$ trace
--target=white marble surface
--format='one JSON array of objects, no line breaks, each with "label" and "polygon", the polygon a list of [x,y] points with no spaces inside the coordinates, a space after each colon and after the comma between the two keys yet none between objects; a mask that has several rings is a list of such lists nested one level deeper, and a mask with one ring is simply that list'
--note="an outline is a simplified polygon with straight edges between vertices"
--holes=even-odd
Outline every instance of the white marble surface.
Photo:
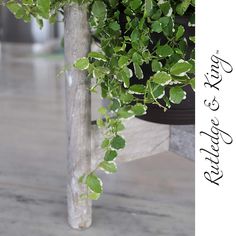
[{"label": "white marble surface", "polygon": [[[39,168],[34,174],[23,171],[18,171],[15,175],[19,181],[17,182],[8,177],[8,182],[0,182],[0,235],[39,236],[43,235],[47,236],[80,235],[84,236],[101,235],[108,236],[112,235],[143,236],[165,235],[172,236],[194,236],[194,172],[192,163],[179,157],[167,153],[159,157],[154,157],[140,160],[120,165],[118,173],[112,176],[104,176],[105,190],[105,194],[99,201],[95,202],[93,209],[93,224],[91,228],[85,231],[79,233],[70,229],[66,222],[66,203],[64,187],[65,177],[64,172],[58,177],[53,174],[53,169],[64,169],[58,165],[51,168],[51,172],[41,171],[38,164],[34,162],[34,169]],[[24,180],[23,175],[27,175],[29,179],[37,180],[37,184],[33,185],[30,181]],[[55,179],[53,182],[45,183],[42,174],[47,178]],[[5,176],[10,175],[6,169],[0,174]]]},{"label": "white marble surface", "polygon": [[120,235],[131,236],[194,236],[194,163],[170,153],[152,157],[128,163],[119,164],[119,172],[111,176],[104,176],[105,195],[99,201],[94,203],[93,214],[93,225],[88,231],[78,232],[70,229],[66,221],[66,140],[64,106],[64,80],[56,78],[56,74],[60,71],[62,58],[53,56],[47,57],[35,57],[8,59],[1,62],[0,71],[0,235],[7,236],[72,236],[76,235],[87,236],[101,235],[106,236],[116,236]]}]

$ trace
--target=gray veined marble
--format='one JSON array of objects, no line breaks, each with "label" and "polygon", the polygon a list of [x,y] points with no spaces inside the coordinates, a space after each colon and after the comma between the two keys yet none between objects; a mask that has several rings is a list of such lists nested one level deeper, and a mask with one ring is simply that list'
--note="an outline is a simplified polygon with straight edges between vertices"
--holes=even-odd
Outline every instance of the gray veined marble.
[{"label": "gray veined marble", "polygon": [[[7,236],[72,236],[76,235],[87,236],[101,235],[106,236],[116,236],[120,235],[131,236],[194,236],[194,163],[188,160],[167,151],[170,144],[163,139],[161,149],[162,154],[157,155],[158,151],[157,145],[145,150],[130,150],[133,159],[137,156],[146,158],[127,163],[119,162],[119,172],[111,176],[101,174],[104,181],[104,196],[93,205],[93,224],[91,228],[85,231],[78,232],[70,228],[67,223],[66,190],[66,137],[64,95],[64,78],[56,78],[63,65],[63,57],[59,55],[50,55],[44,54],[36,56],[28,54],[22,57],[10,58],[3,58],[0,64],[0,235]],[[170,130],[164,126],[155,126],[156,132],[161,132],[168,139],[169,135],[178,134],[178,130]],[[128,125],[130,130],[134,129],[136,125],[142,126],[142,121],[150,130],[150,136],[156,133],[151,133],[152,127],[144,121],[135,120]],[[92,117],[96,118],[95,110],[99,105],[100,101],[93,98],[92,109]],[[140,140],[140,145],[148,145],[147,140]],[[130,160],[123,152],[121,159]],[[142,127],[138,127],[135,132],[142,132]],[[127,133],[128,140],[131,134]]]}]

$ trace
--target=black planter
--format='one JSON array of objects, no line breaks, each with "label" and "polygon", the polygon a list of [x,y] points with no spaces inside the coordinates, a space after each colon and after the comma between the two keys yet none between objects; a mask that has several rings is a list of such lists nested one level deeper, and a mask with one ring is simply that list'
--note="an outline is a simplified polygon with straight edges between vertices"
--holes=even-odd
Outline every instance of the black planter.
[{"label": "black planter", "polygon": [[187,87],[183,90],[185,90],[187,94],[187,98],[180,104],[171,106],[171,109],[169,109],[165,112],[160,108],[156,105],[150,104],[146,105],[148,106],[147,114],[143,116],[137,117],[143,120],[164,124],[181,125],[195,124],[195,94],[190,87]]},{"label": "black planter", "polygon": [[[176,105],[177,104],[172,104],[171,108],[165,112],[158,105],[148,104],[148,110],[146,115],[138,117],[139,118],[147,121],[165,124],[183,125],[184,124],[195,124],[195,93],[189,85],[184,88],[187,94],[187,98],[180,104]],[[144,77],[142,80],[137,79],[134,75],[131,79],[131,84],[146,84],[147,81],[153,74],[151,67],[151,65],[147,64],[143,64],[141,67],[143,71]],[[195,32],[194,28],[188,26],[188,17],[176,17],[176,22],[184,26],[185,28],[185,35],[187,39],[190,36],[194,36]],[[161,43],[166,43],[166,38],[161,34],[155,33],[151,35],[152,43],[149,48],[153,47],[158,40],[161,40]],[[121,13],[120,18],[120,22],[122,31],[124,32],[126,20],[125,19],[125,15]],[[194,45],[192,42],[188,42],[189,47],[187,51],[187,60],[190,53],[194,47]],[[127,47],[127,52],[129,49]],[[134,69],[131,67],[132,71]]]}]

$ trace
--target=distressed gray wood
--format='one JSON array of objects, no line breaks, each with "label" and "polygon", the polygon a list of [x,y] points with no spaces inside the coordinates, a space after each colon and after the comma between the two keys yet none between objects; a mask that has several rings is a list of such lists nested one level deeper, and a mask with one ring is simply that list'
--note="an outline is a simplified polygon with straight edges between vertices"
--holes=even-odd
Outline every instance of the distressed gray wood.
[{"label": "distressed gray wood", "polygon": [[171,125],[170,130],[170,151],[171,151],[186,158],[191,160],[195,160],[195,126],[193,125]]},{"label": "distressed gray wood", "polygon": [[[66,89],[67,119],[68,141],[68,186],[67,190],[68,212],[68,218],[70,226],[76,229],[83,229],[89,227],[91,224],[91,201],[87,199],[82,200],[80,197],[81,194],[86,194],[88,190],[84,185],[78,183],[78,178],[84,174],[89,173],[91,166],[91,96],[89,91],[90,83],[86,77],[86,73],[70,68],[66,74]],[[67,65],[72,66],[76,59],[86,56],[90,49],[90,36],[88,27],[86,7],[75,4],[65,6],[65,60]]]}]

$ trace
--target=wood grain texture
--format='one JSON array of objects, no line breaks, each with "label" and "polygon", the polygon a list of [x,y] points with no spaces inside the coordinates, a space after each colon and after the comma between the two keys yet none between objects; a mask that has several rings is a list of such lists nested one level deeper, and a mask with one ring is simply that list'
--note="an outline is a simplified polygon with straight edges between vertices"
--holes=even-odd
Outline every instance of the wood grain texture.
[{"label": "wood grain texture", "polygon": [[170,132],[170,151],[182,156],[193,161],[195,160],[195,126],[193,125],[171,125]]},{"label": "wood grain texture", "polygon": [[[91,224],[91,201],[87,199],[81,200],[80,194],[86,194],[88,190],[86,186],[78,183],[78,178],[90,171],[91,163],[91,96],[89,91],[90,83],[85,72],[81,72],[72,68],[66,72],[66,96],[68,143],[68,186],[67,190],[68,208],[68,214],[69,224],[76,229],[81,229],[89,227]],[[65,61],[70,68],[77,59],[86,56],[90,49],[90,36],[88,26],[86,8],[77,4],[73,4],[65,7]]]}]

